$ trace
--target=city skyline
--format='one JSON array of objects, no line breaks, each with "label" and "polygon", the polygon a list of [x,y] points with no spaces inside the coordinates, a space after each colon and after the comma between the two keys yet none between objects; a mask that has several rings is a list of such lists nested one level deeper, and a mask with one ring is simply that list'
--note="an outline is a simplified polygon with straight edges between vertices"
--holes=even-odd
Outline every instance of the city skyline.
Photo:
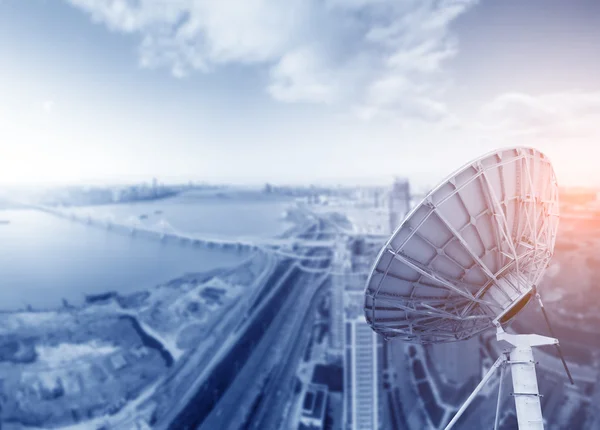
[{"label": "city skyline", "polygon": [[600,12],[600,6],[588,1],[547,1],[542,9],[533,2],[483,1],[406,2],[393,7],[391,2],[339,1],[282,3],[259,1],[242,4],[144,1],[137,2],[115,1],[0,2],[0,49],[4,76],[0,83],[0,184],[120,183],[152,179],[253,184],[269,181],[280,183],[384,182],[396,175],[408,176],[417,186],[432,185],[462,164],[495,148],[519,145],[534,146],[547,154],[555,165],[560,185],[600,185],[600,177],[596,172],[594,142],[600,94],[595,77],[600,68],[595,41],[600,34],[594,20]]}]

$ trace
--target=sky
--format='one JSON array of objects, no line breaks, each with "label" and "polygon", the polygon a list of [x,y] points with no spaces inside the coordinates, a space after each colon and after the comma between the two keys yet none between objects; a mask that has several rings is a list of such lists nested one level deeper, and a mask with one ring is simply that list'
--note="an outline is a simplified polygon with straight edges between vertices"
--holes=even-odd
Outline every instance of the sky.
[{"label": "sky", "polygon": [[431,186],[468,161],[499,147],[534,146],[552,158],[560,185],[600,185],[600,128],[600,2],[587,0],[160,0],[0,0],[0,184],[108,183],[146,181],[155,176],[164,182],[195,181],[246,183],[385,183],[395,176],[409,177],[418,186]]}]

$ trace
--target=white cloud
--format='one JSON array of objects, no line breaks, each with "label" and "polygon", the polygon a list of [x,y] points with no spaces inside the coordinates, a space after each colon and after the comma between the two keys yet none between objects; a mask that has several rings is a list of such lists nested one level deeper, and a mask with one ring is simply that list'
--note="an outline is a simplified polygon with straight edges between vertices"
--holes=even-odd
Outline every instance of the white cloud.
[{"label": "white cloud", "polygon": [[55,105],[55,102],[52,100],[46,100],[42,102],[42,107],[43,111],[47,113],[51,113],[54,109]]},{"label": "white cloud", "polygon": [[564,91],[537,95],[513,92],[500,95],[484,105],[475,120],[469,126],[464,120],[461,124],[464,130],[478,136],[479,142],[497,147],[522,146],[533,146],[544,152],[552,160],[560,185],[599,185],[597,160],[600,155],[600,127],[600,92]]},{"label": "white cloud", "polygon": [[444,61],[457,53],[457,42],[448,29],[452,21],[475,4],[475,0],[220,0],[67,0],[73,5],[89,13],[94,21],[105,24],[110,30],[141,35],[140,62],[143,67],[168,66],[175,76],[182,77],[196,70],[207,72],[222,65],[235,63],[264,65],[270,69],[267,91],[273,98],[286,102],[336,103],[353,106],[365,116],[396,113],[432,120],[440,119],[446,112],[435,87],[444,83],[440,72]]},{"label": "white cloud", "polygon": [[272,81],[268,88],[269,93],[276,99],[283,101],[294,102],[298,101],[330,103],[337,99],[342,89],[336,79],[336,74],[323,65],[320,58],[311,50],[305,48],[285,53],[278,62],[271,70]]},{"label": "white cloud", "polygon": [[570,91],[535,95],[520,93],[510,93],[502,94],[483,106],[480,120],[484,129],[501,131],[506,134],[556,140],[573,139],[582,139],[600,136],[600,131],[597,126],[600,120],[600,92],[592,92]]}]

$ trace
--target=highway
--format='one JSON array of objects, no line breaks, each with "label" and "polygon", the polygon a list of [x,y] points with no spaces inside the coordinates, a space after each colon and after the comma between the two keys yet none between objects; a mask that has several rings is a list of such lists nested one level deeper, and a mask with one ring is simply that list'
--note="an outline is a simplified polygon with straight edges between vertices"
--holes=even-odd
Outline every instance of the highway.
[{"label": "highway", "polygon": [[[308,303],[304,311],[296,310],[297,321],[284,346],[286,350],[270,374],[269,384],[264,387],[261,393],[261,401],[256,403],[250,418],[246,420],[246,428],[257,430],[282,428],[282,422],[285,418],[286,406],[293,400],[295,380],[297,369],[309,342],[311,341],[311,334],[315,317],[317,304],[323,298],[323,294],[329,281],[327,274],[323,279],[316,281],[318,290],[312,294],[312,299],[307,301]],[[231,430],[236,429],[232,426]]]},{"label": "highway", "polygon": [[225,429],[256,429],[277,428],[285,405],[291,396],[295,371],[310,338],[314,316],[315,303],[322,295],[328,276],[321,276],[320,279],[305,279],[288,298],[282,309],[265,334],[241,372],[201,427],[202,430],[208,430],[216,428]]},{"label": "highway", "polygon": [[[168,387],[161,390],[169,399],[161,403],[168,406],[157,412],[157,419],[154,428],[196,428],[210,412],[219,396],[224,392],[235,377],[245,359],[254,347],[256,337],[260,337],[263,327],[268,326],[269,318],[274,316],[274,309],[284,296],[281,286],[291,281],[300,274],[290,260],[281,263],[284,267],[283,274],[276,270],[265,284],[264,290],[269,296],[255,312],[253,316],[239,327],[240,320],[243,316],[242,310],[232,309],[227,316],[236,322],[231,326],[230,335],[223,330],[219,336],[212,336],[209,345],[199,345],[192,356],[188,358],[176,374],[170,378],[174,382]],[[236,324],[238,329],[236,334],[235,329]]]},{"label": "highway", "polygon": [[[212,356],[210,360],[187,360],[183,374],[191,377],[195,368],[194,379],[189,381],[177,379],[188,388],[174,398],[179,399],[167,412],[156,417],[154,428],[187,429],[196,429],[204,422],[239,375],[242,368],[246,369],[247,362],[259,352],[262,339],[271,339],[266,335],[269,329],[277,331],[280,317],[284,321],[298,312],[289,312],[298,304],[296,300],[310,293],[310,286],[314,287],[315,275],[305,273],[296,266],[297,261],[285,260],[281,263],[286,269],[276,270],[263,287],[264,295],[248,319],[236,329],[229,338],[225,337],[216,344],[221,346]],[[327,258],[321,258],[317,261],[311,261],[310,256],[327,251],[311,249],[305,252],[309,262],[303,261],[304,265],[323,267],[328,264]],[[323,222],[320,221],[302,236],[315,236],[319,240]],[[281,311],[291,305],[287,312]],[[258,375],[253,374],[254,380]],[[310,302],[308,296],[306,302]]]},{"label": "highway", "polygon": [[[305,285],[299,299],[292,301],[294,308],[294,314],[287,319],[290,330],[279,331],[285,336],[277,335],[280,342],[278,348],[283,350],[275,361],[275,365],[271,368],[267,382],[256,393],[249,393],[245,389],[246,397],[250,398],[255,397],[250,413],[243,423],[234,422],[228,427],[221,427],[233,430],[241,428],[250,430],[273,429],[282,428],[290,404],[293,400],[296,372],[310,340],[317,307],[331,281],[329,273],[327,273]],[[323,232],[324,225],[320,223],[320,231]],[[316,265],[322,268],[323,264]]]}]

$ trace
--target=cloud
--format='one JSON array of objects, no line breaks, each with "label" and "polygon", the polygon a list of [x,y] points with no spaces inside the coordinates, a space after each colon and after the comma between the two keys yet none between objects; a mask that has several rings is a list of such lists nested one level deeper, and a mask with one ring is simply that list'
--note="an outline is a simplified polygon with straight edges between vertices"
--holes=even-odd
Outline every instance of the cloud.
[{"label": "cloud", "polygon": [[110,30],[140,35],[140,64],[145,67],[169,67],[175,76],[183,77],[195,71],[209,72],[227,64],[260,65],[269,68],[269,80],[265,88],[273,98],[279,101],[321,103],[351,106],[364,117],[391,114],[397,114],[429,120],[437,120],[447,115],[438,87],[444,83],[442,63],[458,53],[457,39],[450,32],[450,23],[474,5],[476,0],[195,0],[67,0],[73,5],[88,13],[95,22],[105,24]]},{"label": "cloud", "polygon": [[598,186],[598,168],[596,160],[600,154],[597,143],[600,139],[600,92],[561,91],[542,94],[533,94],[513,92],[499,95],[484,105],[471,124],[463,120],[461,124],[462,128],[482,144],[495,147],[532,146],[543,152],[552,160],[560,185],[575,185]]},{"label": "cloud", "polygon": [[45,100],[41,103],[41,107],[44,112],[48,114],[49,114],[54,110],[55,106],[55,102],[52,100]]},{"label": "cloud", "polygon": [[311,50],[306,48],[301,48],[284,54],[278,62],[272,67],[270,75],[272,80],[268,88],[269,93],[277,100],[289,102],[296,102],[300,101],[311,102],[332,103],[340,97],[342,89],[335,77],[339,75],[322,64],[322,60]]},{"label": "cloud", "polygon": [[534,139],[552,139],[553,141],[576,140],[594,137],[600,137],[600,132],[597,126],[600,120],[600,92],[567,91],[537,95],[522,93],[510,93],[502,94],[483,106],[480,115],[480,121],[483,130],[499,131],[505,134],[517,136],[524,136]]}]

